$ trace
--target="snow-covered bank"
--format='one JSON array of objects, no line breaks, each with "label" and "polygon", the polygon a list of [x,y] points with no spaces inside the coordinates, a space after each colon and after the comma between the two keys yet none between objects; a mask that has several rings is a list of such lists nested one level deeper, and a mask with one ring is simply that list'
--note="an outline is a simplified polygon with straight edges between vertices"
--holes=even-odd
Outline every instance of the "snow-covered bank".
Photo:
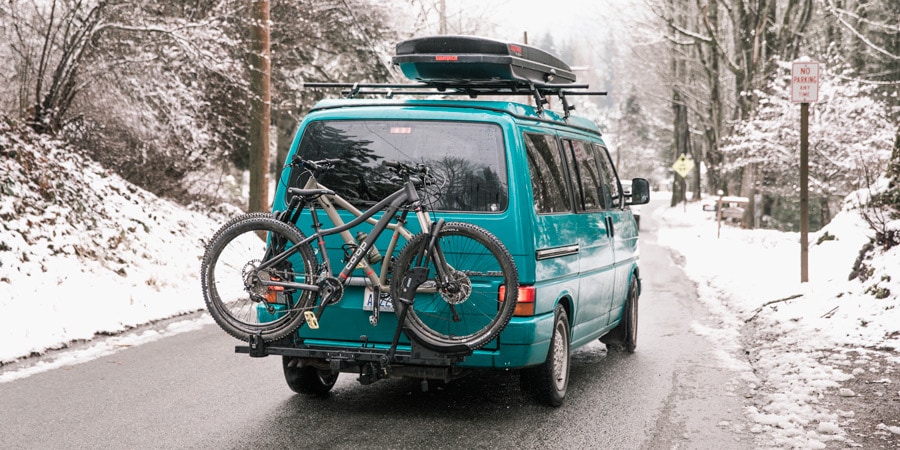
[{"label": "snow-covered bank", "polygon": [[753,428],[762,445],[789,448],[825,448],[829,441],[854,446],[860,437],[882,436],[888,442],[899,443],[900,413],[861,427],[856,412],[840,409],[841,400],[859,395],[844,385],[862,374],[883,373],[881,399],[890,411],[900,411],[900,383],[890,385],[900,374],[900,282],[894,269],[900,266],[900,247],[870,257],[866,281],[848,280],[854,261],[872,233],[860,217],[851,195],[844,210],[824,229],[810,236],[809,283],[800,283],[800,253],[799,234],[764,230],[747,230],[723,225],[719,239],[714,213],[704,212],[699,204],[658,209],[656,217],[660,220],[659,241],[684,256],[686,274],[697,284],[700,298],[717,316],[717,326],[695,323],[692,329],[723,347],[722,363],[740,371],[748,385],[748,417],[757,424]]},{"label": "snow-covered bank", "polygon": [[0,364],[65,346],[70,342],[90,339],[99,334],[114,334],[142,324],[205,308],[198,280],[199,263],[204,242],[218,225],[208,217],[157,197],[128,183],[60,143],[0,120],[0,298]]}]

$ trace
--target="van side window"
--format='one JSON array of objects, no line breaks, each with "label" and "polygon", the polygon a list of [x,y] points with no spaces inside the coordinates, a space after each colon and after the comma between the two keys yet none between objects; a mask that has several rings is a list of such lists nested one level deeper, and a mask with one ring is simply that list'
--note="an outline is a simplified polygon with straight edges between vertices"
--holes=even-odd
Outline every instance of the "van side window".
[{"label": "van side window", "polygon": [[524,133],[528,165],[532,180],[535,211],[540,214],[566,212],[571,210],[566,182],[562,166],[559,149],[556,138],[550,135],[531,133]]},{"label": "van side window", "polygon": [[601,198],[599,189],[601,181],[596,160],[596,154],[590,143],[574,140],[563,140],[563,146],[575,195],[576,211],[599,211],[605,206]]},{"label": "van side window", "polygon": [[619,189],[619,185],[616,173],[614,169],[606,148],[598,144],[594,144],[593,147],[600,170],[600,176],[602,180],[602,188],[605,205],[609,208],[621,208],[623,205],[623,198]]}]

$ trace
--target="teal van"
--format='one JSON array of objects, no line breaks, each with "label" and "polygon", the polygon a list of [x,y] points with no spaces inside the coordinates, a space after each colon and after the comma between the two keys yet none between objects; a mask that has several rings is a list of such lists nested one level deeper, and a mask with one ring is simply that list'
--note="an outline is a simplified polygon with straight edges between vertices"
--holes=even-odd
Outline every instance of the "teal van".
[{"label": "teal van", "polygon": [[[550,70],[522,75],[522,70],[536,70],[529,62],[547,65],[545,54],[529,47],[476,38],[440,37],[445,47],[420,40],[400,44],[396,60],[406,74],[421,83],[406,85],[365,85],[307,84],[314,87],[344,87],[346,98],[323,100],[312,108],[299,126],[288,159],[297,155],[306,160],[341,159],[341,170],[318,177],[318,181],[363,210],[400,186],[393,180],[372,175],[380,160],[428,165],[443,183],[427,197],[433,217],[472,223],[489,231],[505,245],[518,268],[519,294],[514,316],[495,340],[463,357],[446,359],[446,364],[406,364],[376,369],[391,375],[450,381],[477,369],[517,369],[524,389],[546,404],[560,405],[566,395],[570,351],[599,339],[614,348],[632,352],[636,345],[640,279],[637,226],[628,206],[647,203],[650,191],[646,179],[631,179],[630,196],[626,196],[597,125],[571,114],[567,96],[591,93],[565,77],[569,68],[557,60],[550,61]],[[375,295],[360,272],[353,274],[339,303],[330,306],[318,328],[302,327],[293,336],[268,345],[266,354],[282,354],[286,379],[291,389],[304,394],[327,394],[340,372],[355,373],[364,385],[380,379],[360,354],[390,345],[396,324],[389,297]],[[471,68],[458,67],[473,52],[461,45],[475,40],[481,55],[484,45],[499,46],[503,57],[498,64],[485,66],[483,54]],[[287,167],[279,181],[272,210],[285,209],[288,187],[298,187],[298,175]],[[339,261],[346,257],[346,246],[338,236],[325,237],[330,260]],[[380,264],[389,264],[396,255],[384,255],[390,236],[384,235],[376,243]],[[556,95],[564,110],[556,113],[545,107],[547,95]],[[312,229],[311,217],[307,211],[296,220],[299,230]],[[561,84],[549,84],[547,79],[564,74]],[[353,232],[367,233],[366,223]]]}]

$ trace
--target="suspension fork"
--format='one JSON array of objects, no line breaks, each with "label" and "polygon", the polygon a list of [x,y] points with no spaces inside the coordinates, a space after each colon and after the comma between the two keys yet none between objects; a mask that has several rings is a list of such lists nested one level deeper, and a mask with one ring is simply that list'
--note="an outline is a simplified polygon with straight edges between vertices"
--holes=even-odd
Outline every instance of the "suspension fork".
[{"label": "suspension fork", "polygon": [[310,203],[309,209],[311,215],[312,225],[315,232],[316,239],[319,252],[322,258],[322,267],[316,268],[318,276],[319,273],[319,269],[324,269],[325,273],[330,273],[331,266],[323,236],[319,233],[323,225],[321,223],[318,218],[317,211],[314,203]]},{"label": "suspension fork", "polygon": [[[418,259],[418,264],[423,267],[426,258],[431,258],[436,272],[436,278],[438,281],[436,288],[439,292],[443,290],[453,293],[458,292],[458,285],[454,283],[451,277],[451,269],[447,263],[441,247],[436,244],[445,223],[444,219],[440,219],[432,225],[432,231],[428,243],[420,252]],[[458,323],[461,319],[452,303],[447,304],[452,314],[452,320]]]},{"label": "suspension fork", "polygon": [[[393,359],[408,312],[413,305],[417,288],[428,279],[428,270],[425,264],[427,258],[433,258],[435,267],[442,284],[447,281],[445,268],[446,264],[440,247],[436,245],[438,237],[445,223],[443,218],[431,224],[427,244],[418,249],[412,265],[400,283],[400,292],[397,296],[400,305],[395,305],[399,310],[398,322],[395,330],[390,349],[383,359],[383,363],[390,363]],[[459,321],[459,317],[452,304],[449,305],[455,321]]]}]

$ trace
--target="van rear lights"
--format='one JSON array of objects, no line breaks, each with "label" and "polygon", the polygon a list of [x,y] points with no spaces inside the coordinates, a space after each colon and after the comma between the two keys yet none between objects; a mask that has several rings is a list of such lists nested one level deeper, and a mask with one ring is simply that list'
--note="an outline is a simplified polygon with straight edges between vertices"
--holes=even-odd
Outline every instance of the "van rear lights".
[{"label": "van rear lights", "polygon": [[[534,286],[520,286],[518,289],[518,297],[516,305],[513,316],[533,316],[535,312],[535,305],[536,291]],[[503,302],[506,292],[506,286],[504,285],[499,288],[499,301]]]},{"label": "van rear lights", "polygon": [[[267,303],[284,303],[283,301],[279,301],[280,294],[282,294],[284,290],[283,286],[271,285],[267,287],[266,298]],[[282,281],[276,277],[272,277],[272,281]]]}]

